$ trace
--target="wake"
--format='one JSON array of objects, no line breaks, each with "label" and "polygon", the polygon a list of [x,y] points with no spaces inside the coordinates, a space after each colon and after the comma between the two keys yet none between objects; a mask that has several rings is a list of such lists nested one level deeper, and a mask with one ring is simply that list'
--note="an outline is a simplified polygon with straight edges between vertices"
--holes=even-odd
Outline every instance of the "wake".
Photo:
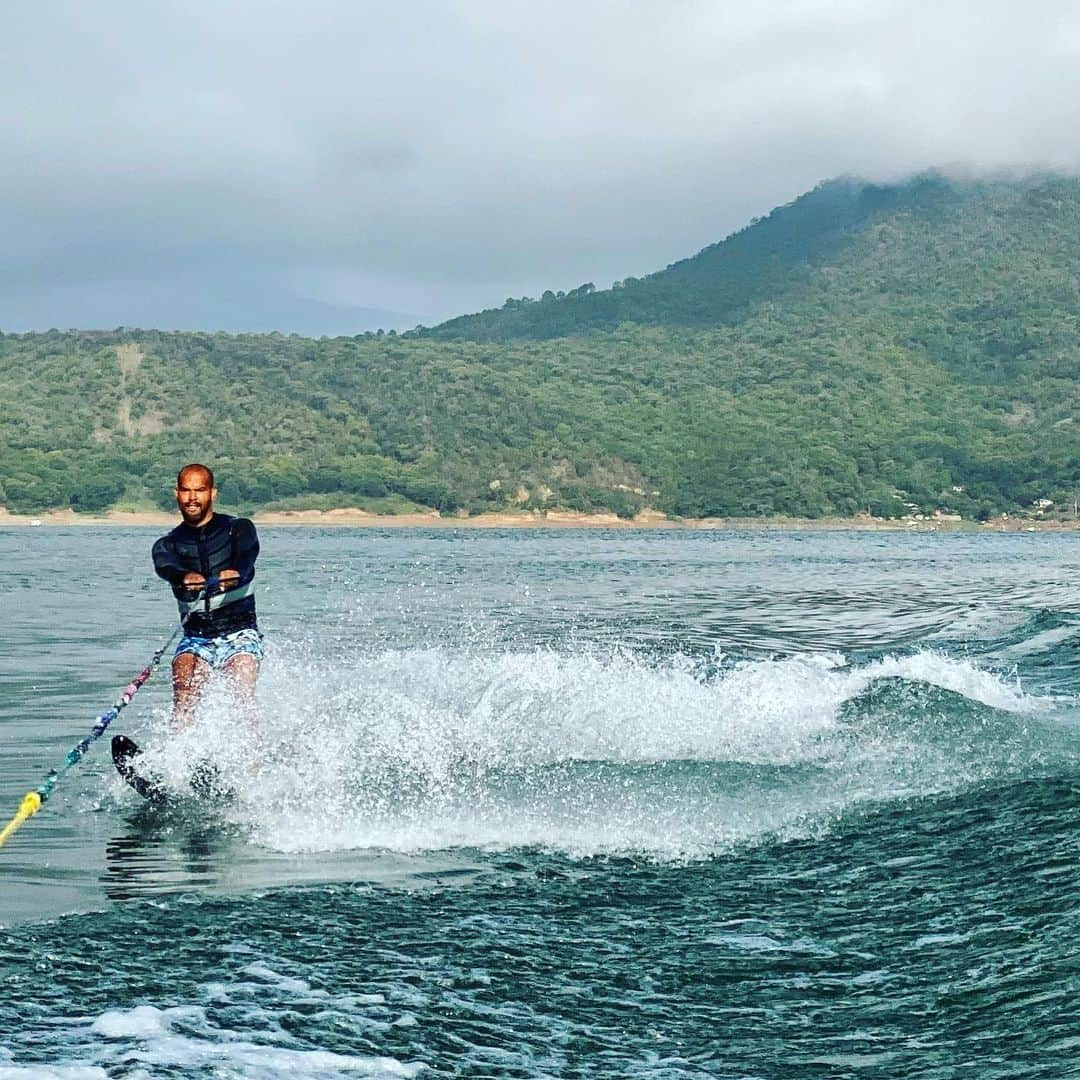
[{"label": "wake", "polygon": [[209,700],[204,723],[146,755],[159,770],[179,778],[195,754],[209,752],[230,771],[242,797],[231,812],[257,843],[278,851],[507,849],[529,847],[581,856],[618,854],[665,860],[711,857],[743,844],[818,834],[858,805],[955,791],[974,784],[1001,781],[1076,760],[1076,740],[1054,721],[1062,701],[1025,692],[1015,676],[983,669],[971,660],[927,650],[850,665],[841,654],[811,654],[756,661],[680,657],[654,661],[619,650],[568,653],[547,649],[489,651],[432,647],[362,651],[327,662],[270,662],[259,687],[266,743],[256,751],[229,714],[223,694]]}]

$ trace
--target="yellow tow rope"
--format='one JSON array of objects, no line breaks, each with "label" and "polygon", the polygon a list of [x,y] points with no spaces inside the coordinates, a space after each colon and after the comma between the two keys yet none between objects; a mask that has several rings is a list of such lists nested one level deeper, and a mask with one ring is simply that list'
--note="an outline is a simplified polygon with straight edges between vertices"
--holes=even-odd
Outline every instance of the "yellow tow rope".
[{"label": "yellow tow rope", "polygon": [[34,815],[41,807],[44,801],[38,791],[31,791],[25,795],[16,814],[0,833],[0,846],[28,819]]},{"label": "yellow tow rope", "polygon": [[156,651],[150,662],[126,687],[115,704],[98,718],[90,732],[69,751],[60,767],[50,771],[41,785],[24,796],[15,815],[0,832],[0,848],[23,823],[39,811],[50,796],[56,784],[85,754],[93,742],[101,736],[112,721],[131,700],[158,667],[164,653],[179,632],[178,626],[162,647]]}]

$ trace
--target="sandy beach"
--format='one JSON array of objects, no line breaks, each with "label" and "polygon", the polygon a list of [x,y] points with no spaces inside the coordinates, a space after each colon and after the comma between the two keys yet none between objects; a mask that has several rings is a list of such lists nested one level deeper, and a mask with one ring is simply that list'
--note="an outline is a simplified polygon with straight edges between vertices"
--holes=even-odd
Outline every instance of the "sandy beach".
[{"label": "sandy beach", "polygon": [[[630,520],[611,513],[589,513],[566,511],[485,513],[480,515],[442,515],[437,511],[391,515],[374,514],[357,508],[340,508],[328,510],[283,510],[255,512],[251,518],[260,526],[411,528],[493,528],[694,529],[721,530],[725,529],[911,531],[1025,531],[1034,532],[1069,531],[1080,528],[1080,523],[1071,520],[1014,518],[998,518],[984,523],[933,519],[886,519],[869,517],[805,519],[801,518],[670,518],[657,511],[645,511]],[[47,511],[37,515],[13,514],[0,506],[0,527],[142,526],[168,528],[178,523],[178,515],[169,512],[112,510],[101,514],[80,514],[70,509]]]}]

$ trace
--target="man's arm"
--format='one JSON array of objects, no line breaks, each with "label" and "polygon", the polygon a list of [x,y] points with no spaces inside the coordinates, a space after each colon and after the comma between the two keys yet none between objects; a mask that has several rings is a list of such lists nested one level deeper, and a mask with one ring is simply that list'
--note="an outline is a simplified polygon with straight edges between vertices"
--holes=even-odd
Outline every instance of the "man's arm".
[{"label": "man's arm", "polygon": [[177,555],[167,536],[159,539],[153,546],[152,556],[156,574],[175,587],[181,585],[187,572],[180,563]]},{"label": "man's arm", "polygon": [[167,536],[158,540],[153,547],[152,556],[156,573],[172,585],[175,596],[190,600],[197,594],[197,590],[205,583],[205,579],[201,573],[186,570],[180,563],[175,551]]},{"label": "man's arm", "polygon": [[259,553],[260,547],[255,528],[252,522],[245,518],[237,518],[233,525],[232,547],[233,555],[233,567],[220,571],[219,578],[224,589],[235,588],[253,581],[255,570],[255,562]]}]

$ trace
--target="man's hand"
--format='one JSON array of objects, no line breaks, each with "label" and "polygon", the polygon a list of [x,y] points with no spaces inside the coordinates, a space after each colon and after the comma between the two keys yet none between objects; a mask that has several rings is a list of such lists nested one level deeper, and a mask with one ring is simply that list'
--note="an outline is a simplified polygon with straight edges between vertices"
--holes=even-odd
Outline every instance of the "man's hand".
[{"label": "man's hand", "polygon": [[[237,586],[241,576],[238,570],[232,569],[224,569],[218,575],[216,581],[220,591],[226,591]],[[182,587],[191,592],[196,592],[206,587],[207,579],[199,572],[187,572],[182,579]]]},{"label": "man's hand", "polygon": [[186,572],[180,585],[187,591],[189,600],[205,586],[206,580],[202,573],[195,572]]},{"label": "man's hand", "polygon": [[220,571],[218,577],[223,592],[236,586],[240,578],[240,573],[234,569],[227,569]]}]

